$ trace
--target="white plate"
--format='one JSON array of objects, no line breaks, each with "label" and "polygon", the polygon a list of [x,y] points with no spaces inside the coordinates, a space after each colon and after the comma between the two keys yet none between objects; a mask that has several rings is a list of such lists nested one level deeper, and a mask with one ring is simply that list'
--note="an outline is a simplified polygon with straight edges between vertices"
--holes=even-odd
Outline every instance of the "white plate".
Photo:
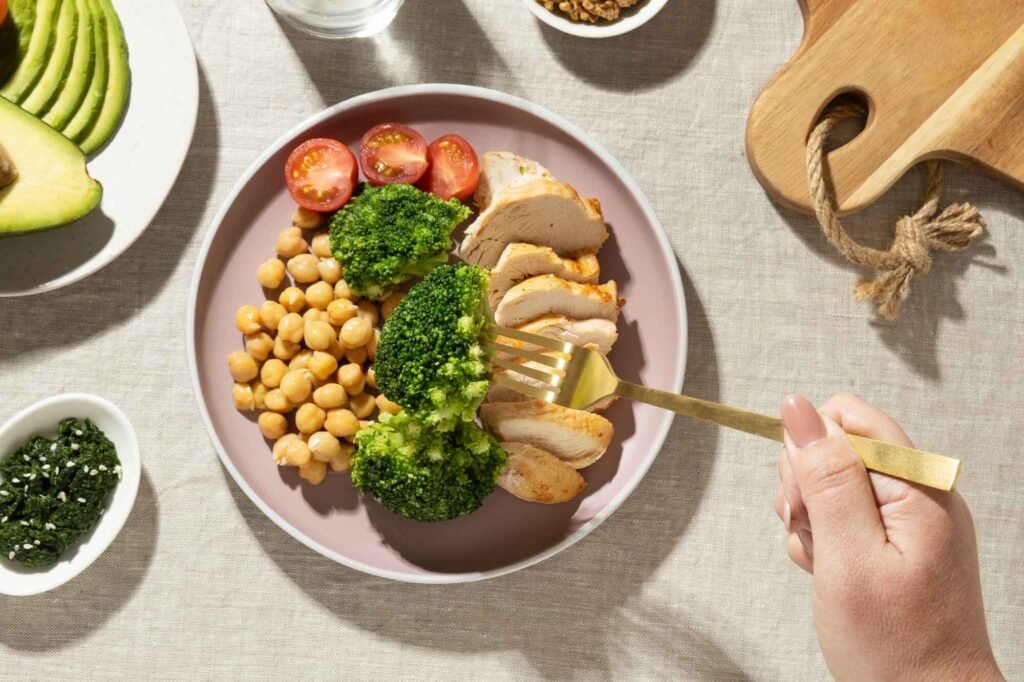
[{"label": "white plate", "polygon": [[176,180],[192,139],[198,108],[198,71],[191,42],[174,0],[112,0],[124,27],[131,71],[130,101],[120,127],[104,149],[89,160],[89,172],[104,186],[101,206],[88,216],[68,226],[40,233],[0,239],[0,297],[31,295],[63,287],[92,274],[115,259],[139,238],[159,210]]},{"label": "white plate", "polygon": [[562,32],[579,37],[590,38],[606,38],[625,34],[645,24],[664,8],[668,0],[645,0],[638,8],[625,10],[621,18],[612,22],[601,21],[593,24],[573,21],[559,11],[546,10],[537,0],[523,0],[534,15],[542,22]]},{"label": "white plate", "polygon": [[141,478],[141,461],[136,433],[126,415],[117,407],[105,399],[89,394],[61,394],[36,403],[19,412],[0,428],[0,458],[7,457],[34,435],[54,437],[58,423],[66,418],[90,419],[114,444],[122,469],[122,477],[111,495],[107,508],[94,530],[73,548],[57,563],[44,569],[29,569],[0,557],[0,593],[12,596],[30,596],[54,589],[66,583],[88,568],[112,543],[124,525],[134,505]]}]

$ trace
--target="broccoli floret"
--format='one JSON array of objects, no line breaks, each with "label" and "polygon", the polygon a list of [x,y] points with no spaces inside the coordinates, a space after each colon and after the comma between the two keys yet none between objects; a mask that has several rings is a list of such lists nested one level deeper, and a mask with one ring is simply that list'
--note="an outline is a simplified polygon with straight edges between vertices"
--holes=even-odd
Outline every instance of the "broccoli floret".
[{"label": "broccoli floret", "polygon": [[459,421],[472,421],[487,391],[491,357],[481,343],[488,334],[489,310],[487,303],[488,271],[475,266],[461,263],[437,268],[411,289],[408,294],[397,306],[382,328],[373,367],[378,388],[388,397],[425,424],[443,430],[451,429]]},{"label": "broccoli floret", "polygon": [[359,432],[355,440],[357,448],[351,462],[351,478],[356,487],[372,495],[388,509],[416,521],[438,521],[450,519],[475,511],[495,488],[497,478],[507,461],[507,454],[492,437],[473,422],[460,423],[451,431],[442,432],[419,423],[403,411],[394,416],[382,414],[378,422]]},{"label": "broccoli floret", "polygon": [[453,245],[451,235],[455,227],[470,215],[470,209],[454,199],[446,201],[405,183],[376,187],[368,186],[332,217],[330,225],[331,245],[334,256],[343,265],[345,278],[352,290],[363,296],[376,299],[385,296],[393,286],[416,276],[422,276],[446,262]]}]

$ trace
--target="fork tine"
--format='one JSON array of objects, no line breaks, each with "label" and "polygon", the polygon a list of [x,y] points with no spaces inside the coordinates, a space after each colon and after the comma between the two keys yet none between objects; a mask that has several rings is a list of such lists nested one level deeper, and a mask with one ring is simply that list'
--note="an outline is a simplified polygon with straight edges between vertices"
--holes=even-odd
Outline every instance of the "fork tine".
[{"label": "fork tine", "polygon": [[565,342],[561,342],[550,338],[497,325],[492,325],[492,329],[499,335],[527,343],[536,346],[564,353],[571,353],[572,349],[572,345]]},{"label": "fork tine", "polygon": [[496,342],[491,342],[490,345],[494,350],[542,364],[558,369],[563,369],[566,359],[554,357],[538,352],[510,346]]},{"label": "fork tine", "polygon": [[493,359],[493,364],[502,367],[511,372],[521,374],[535,380],[550,386],[557,386],[564,376],[534,368],[524,366],[503,358],[497,357]]},{"label": "fork tine", "polygon": [[532,398],[547,402],[553,402],[558,391],[557,387],[547,390],[510,378],[503,374],[492,374],[492,380],[498,384]]}]

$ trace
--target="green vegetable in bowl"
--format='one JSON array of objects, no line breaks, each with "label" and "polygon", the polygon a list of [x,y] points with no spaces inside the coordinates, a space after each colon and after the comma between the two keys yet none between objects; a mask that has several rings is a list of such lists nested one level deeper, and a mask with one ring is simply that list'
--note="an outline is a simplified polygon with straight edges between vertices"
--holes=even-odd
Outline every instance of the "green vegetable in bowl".
[{"label": "green vegetable in bowl", "polygon": [[359,432],[355,440],[357,450],[351,462],[352,481],[360,489],[373,495],[388,509],[416,521],[438,521],[451,519],[475,511],[495,488],[497,478],[507,462],[507,455],[494,438],[474,423],[460,423],[453,431],[441,432],[419,423],[403,411],[394,416],[382,414],[378,422]]},{"label": "green vegetable in bowl", "polygon": [[81,421],[70,418],[59,422],[57,439],[50,440],[36,435],[0,464],[0,558],[20,563],[30,568],[45,567],[53,564],[82,537],[95,527],[104,511],[107,498],[120,479],[121,468],[114,444],[89,420]]},{"label": "green vegetable in bowl", "polygon": [[332,252],[343,265],[345,279],[354,292],[373,299],[383,298],[395,285],[414,277],[425,275],[439,265],[446,263],[453,246],[451,235],[455,227],[470,215],[470,209],[455,200],[444,201],[411,185],[393,184],[379,187],[367,186],[332,218],[330,226]]},{"label": "green vegetable in bowl", "polygon": [[425,424],[443,430],[451,429],[458,423],[473,420],[488,388],[490,357],[481,343],[489,332],[489,308],[487,302],[488,271],[475,266],[462,263],[438,267],[411,289],[384,324],[379,339],[374,369],[377,385],[382,393]]}]

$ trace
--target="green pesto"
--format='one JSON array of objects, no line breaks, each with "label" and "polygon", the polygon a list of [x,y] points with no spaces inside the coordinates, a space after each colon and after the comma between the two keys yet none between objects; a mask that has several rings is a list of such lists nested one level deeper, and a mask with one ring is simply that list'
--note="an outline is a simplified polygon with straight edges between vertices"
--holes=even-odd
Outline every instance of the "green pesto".
[{"label": "green pesto", "polygon": [[34,436],[0,464],[0,559],[13,561],[35,569],[52,565],[83,536],[96,526],[104,510],[107,499],[120,480],[121,468],[114,444],[90,421],[71,418],[59,422],[56,440]]},{"label": "green pesto", "polygon": [[490,356],[481,343],[489,333],[489,310],[487,302],[488,271],[476,266],[460,263],[439,267],[414,286],[397,306],[382,328],[373,367],[378,387],[383,394],[409,412],[416,419],[441,430],[451,429],[458,423],[473,420],[488,388]]},{"label": "green pesto", "polygon": [[394,286],[413,277],[425,275],[439,265],[446,263],[453,246],[451,235],[456,226],[470,216],[470,209],[454,199],[447,201],[409,185],[395,184],[378,187],[367,186],[331,219],[330,228],[332,252],[343,266],[346,281],[357,294],[375,299],[385,297]]},{"label": "green pesto", "polygon": [[359,432],[355,441],[357,449],[351,463],[351,478],[356,487],[372,495],[385,507],[410,519],[423,522],[447,520],[475,511],[494,490],[498,476],[507,462],[507,455],[494,438],[473,422],[461,422],[453,431],[441,432],[415,421],[404,411],[393,417],[382,413],[380,421]]}]

